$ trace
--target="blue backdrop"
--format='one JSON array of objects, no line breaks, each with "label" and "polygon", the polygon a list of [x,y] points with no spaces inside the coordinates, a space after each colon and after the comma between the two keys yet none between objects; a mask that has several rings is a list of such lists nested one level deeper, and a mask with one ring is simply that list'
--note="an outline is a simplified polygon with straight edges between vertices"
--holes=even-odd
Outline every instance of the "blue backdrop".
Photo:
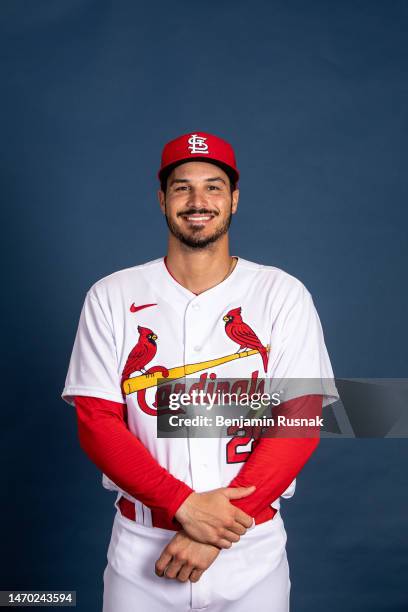
[{"label": "blue backdrop", "polygon": [[[0,57],[3,91],[1,99],[1,195],[3,207],[4,353],[3,369],[1,527],[0,589],[77,589],[79,611],[100,611],[103,573],[113,514],[113,495],[101,489],[99,473],[78,447],[74,412],[60,398],[82,303],[88,287],[106,274],[165,255],[167,228],[158,208],[156,174],[163,143],[190,130],[214,132],[234,145],[242,175],[240,205],[231,229],[232,254],[282,268],[301,279],[313,295],[322,322],[335,373],[338,377],[403,377],[407,375],[407,131],[408,5],[403,0],[281,1],[276,0],[157,3],[97,0],[3,0],[1,7]],[[292,609],[296,612],[407,611],[406,440],[340,440],[324,440],[299,479],[296,496],[283,504],[292,582]]]}]

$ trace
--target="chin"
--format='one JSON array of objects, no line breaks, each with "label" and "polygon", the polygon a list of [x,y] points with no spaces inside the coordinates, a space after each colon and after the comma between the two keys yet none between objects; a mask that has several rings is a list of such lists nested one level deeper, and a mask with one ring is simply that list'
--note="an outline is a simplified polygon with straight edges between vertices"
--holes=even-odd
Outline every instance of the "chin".
[{"label": "chin", "polygon": [[192,248],[197,249],[203,249],[217,241],[221,237],[218,235],[213,235],[215,234],[205,237],[206,236],[186,235],[181,235],[177,236],[182,243]]}]

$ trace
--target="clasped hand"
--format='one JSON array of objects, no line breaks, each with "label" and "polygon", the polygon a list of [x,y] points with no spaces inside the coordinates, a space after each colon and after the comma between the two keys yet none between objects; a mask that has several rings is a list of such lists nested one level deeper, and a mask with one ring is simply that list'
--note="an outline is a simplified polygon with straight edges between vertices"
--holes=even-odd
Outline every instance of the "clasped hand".
[{"label": "clasped hand", "polygon": [[214,561],[222,548],[229,548],[240,539],[252,525],[253,518],[229,502],[233,499],[238,499],[252,494],[256,487],[250,487],[225,487],[202,493],[192,493],[183,503],[176,512],[175,517],[182,526],[182,530],[178,532],[164,549],[155,565],[155,571],[158,576],[176,579],[182,582],[188,581],[197,582],[203,573]]}]

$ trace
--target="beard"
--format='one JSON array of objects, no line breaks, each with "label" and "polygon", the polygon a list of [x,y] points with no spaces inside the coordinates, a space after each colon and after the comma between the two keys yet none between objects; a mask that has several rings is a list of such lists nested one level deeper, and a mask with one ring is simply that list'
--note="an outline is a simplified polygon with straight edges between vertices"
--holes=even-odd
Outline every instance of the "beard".
[{"label": "beard", "polygon": [[[204,237],[200,237],[201,227],[192,227],[189,234],[183,232],[177,225],[173,223],[172,219],[168,216],[166,204],[165,205],[165,214],[166,222],[170,232],[183,244],[192,249],[203,249],[219,240],[222,236],[228,232],[232,219],[232,198],[229,213],[227,218],[221,226],[214,231],[211,235]],[[208,211],[199,209],[193,212],[204,214]]]}]

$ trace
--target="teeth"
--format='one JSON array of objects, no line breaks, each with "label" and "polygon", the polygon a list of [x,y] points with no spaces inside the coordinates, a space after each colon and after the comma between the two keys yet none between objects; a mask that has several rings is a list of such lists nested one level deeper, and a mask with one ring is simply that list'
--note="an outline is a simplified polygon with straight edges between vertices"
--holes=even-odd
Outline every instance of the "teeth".
[{"label": "teeth", "polygon": [[212,218],[210,217],[212,216],[206,216],[195,215],[191,216],[186,216],[187,220],[207,221]]}]

